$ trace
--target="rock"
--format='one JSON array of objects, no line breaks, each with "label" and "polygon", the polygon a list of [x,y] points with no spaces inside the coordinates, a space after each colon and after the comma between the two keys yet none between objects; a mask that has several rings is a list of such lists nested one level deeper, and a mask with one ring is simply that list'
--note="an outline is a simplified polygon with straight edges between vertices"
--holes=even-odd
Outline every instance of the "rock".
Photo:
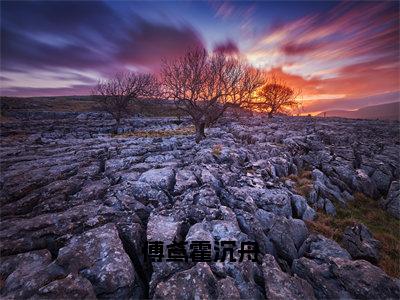
[{"label": "rock", "polygon": [[103,225],[109,222],[117,222],[122,218],[127,222],[140,222],[139,218],[132,212],[128,214],[119,212],[111,207],[104,206],[95,202],[74,206],[64,211],[51,213],[41,214],[32,218],[3,220],[0,227],[0,237],[2,241],[2,255],[10,255],[40,249],[46,248],[56,253],[58,248],[68,239],[68,235],[72,233],[81,231],[82,228],[89,229]]},{"label": "rock", "polygon": [[203,185],[207,185],[206,184],[214,188],[215,189],[219,189],[220,183],[218,179],[214,176],[212,172],[213,168],[211,168],[211,171],[209,169],[202,169],[199,175],[200,180]]},{"label": "rock", "polygon": [[294,217],[299,218],[301,219],[303,215],[307,208],[307,203],[305,198],[299,195],[291,195],[291,202],[293,214]]},{"label": "rock", "polygon": [[383,194],[387,193],[391,183],[392,177],[391,171],[389,167],[383,164],[381,165],[380,165],[378,169],[377,168],[373,174],[372,174],[371,178],[376,184],[378,191]]},{"label": "rock", "polygon": [[152,214],[149,219],[147,226],[147,241],[161,241],[167,244],[179,238],[180,234],[181,226],[181,222],[176,222],[172,216],[165,216]]},{"label": "rock", "polygon": [[272,242],[276,250],[278,256],[283,259],[291,263],[294,259],[298,258],[298,250],[302,244],[306,239],[308,235],[308,231],[306,226],[302,220],[296,219],[287,219],[282,217],[276,219],[271,230],[269,231],[267,235]]},{"label": "rock", "polygon": [[342,244],[347,251],[349,252],[353,259],[364,259],[374,264],[378,263],[379,257],[379,253],[380,243],[378,240],[374,239],[371,233],[365,225],[361,224],[357,224],[353,226],[348,226],[345,230],[342,237]]},{"label": "rock", "polygon": [[196,266],[186,271],[180,272],[175,274],[165,282],[160,282],[157,286],[155,290],[154,298],[163,299],[217,299],[220,293],[219,289],[219,285],[217,280],[211,271],[210,267],[205,263],[197,263]]},{"label": "rock", "polygon": [[266,297],[268,299],[315,299],[315,298],[312,286],[306,281],[296,276],[293,277],[286,273],[281,270],[273,255],[265,254],[263,259],[262,266],[265,287]]},{"label": "rock", "polygon": [[382,206],[393,216],[397,219],[400,219],[400,181],[393,181],[390,186],[390,188],[387,196],[385,200],[382,201]]},{"label": "rock", "polygon": [[334,257],[330,258],[324,263],[320,264],[315,261],[303,257],[294,261],[292,268],[293,272],[305,280],[312,285],[316,297],[323,299],[353,298],[354,299],[398,299],[400,296],[400,289],[397,281],[391,278],[377,267],[364,260],[353,261],[346,259]]},{"label": "rock", "polygon": [[374,181],[366,174],[364,170],[360,169],[358,169],[357,168],[355,178],[354,176],[352,185],[356,188],[355,189],[361,192],[370,197],[375,197],[377,194],[377,187],[375,181]]},{"label": "rock", "polygon": [[178,170],[176,174],[176,183],[174,189],[174,193],[176,194],[180,194],[188,190],[189,189],[194,188],[198,186],[198,183],[194,173],[188,170]]},{"label": "rock", "polygon": [[301,219],[305,221],[311,221],[315,219],[316,215],[316,214],[315,210],[308,205],[307,202],[305,198],[299,195],[292,195],[291,198],[292,209],[293,213],[293,217]]},{"label": "rock", "polygon": [[291,201],[288,195],[284,192],[278,189],[272,189],[268,190],[263,190],[258,198],[255,199],[257,206],[267,211],[271,212],[280,216],[291,217],[292,215]]},{"label": "rock", "polygon": [[0,274],[4,282],[2,285],[1,293],[2,297],[25,297],[32,296],[39,287],[47,281],[52,281],[46,276],[44,279],[42,275],[40,280],[35,281],[35,275],[42,273],[51,262],[51,253],[47,250],[36,250],[38,251],[27,252],[12,256],[6,256],[1,258],[0,269]]},{"label": "rock", "polygon": [[346,203],[342,195],[340,188],[333,184],[332,183],[331,181],[324,173],[317,169],[312,170],[312,175],[314,182],[314,188],[317,194],[321,197],[334,199],[341,203],[346,204]]},{"label": "rock", "polygon": [[239,300],[240,298],[240,294],[233,279],[229,276],[227,277],[219,280],[218,283],[220,291],[219,294],[218,299],[222,300],[227,299],[235,299]]},{"label": "rock", "polygon": [[[1,242],[0,277],[2,286],[0,297],[7,299],[19,298],[150,298],[157,297],[234,299],[289,298],[313,298],[301,277],[312,285],[317,298],[394,298],[398,298],[392,280],[362,260],[353,262],[349,253],[335,242],[321,236],[310,236],[304,221],[315,219],[317,206],[334,215],[334,205],[344,205],[353,200],[352,193],[361,192],[376,199],[387,196],[382,206],[395,216],[399,216],[398,181],[400,170],[398,163],[397,127],[393,123],[374,120],[351,120],[331,118],[277,117],[270,119],[257,115],[251,117],[240,112],[234,118],[225,116],[214,126],[207,129],[207,138],[197,145],[191,134],[185,134],[191,122],[186,116],[178,123],[175,118],[134,116],[125,118],[120,127],[121,132],[147,131],[151,137],[111,135],[115,122],[108,113],[84,113],[36,112],[35,99],[20,99],[11,113],[16,119],[0,123],[0,238]],[[205,264],[145,261],[142,253],[145,242],[154,240],[165,241],[164,248],[173,241],[207,240],[215,247],[215,241],[235,241],[238,248],[241,241],[256,241],[260,249],[259,260],[265,260],[264,268],[257,262],[212,262]],[[311,171],[313,182],[303,176],[304,170]],[[153,137],[154,132],[169,132],[164,137]],[[299,187],[308,195],[293,195]],[[363,235],[352,231],[355,240]],[[297,179],[289,174],[299,174]]]},{"label": "rock", "polygon": [[337,257],[347,259],[351,259],[350,254],[344,249],[339,246],[336,242],[325,237],[321,235],[316,235],[312,234],[307,238],[301,246],[299,250],[299,257],[306,256],[304,257],[310,258],[317,261],[325,261],[332,257]]},{"label": "rock", "polygon": [[276,251],[274,246],[271,240],[266,236],[265,232],[268,232],[270,228],[264,228],[259,220],[254,215],[244,211],[240,210],[234,210],[237,216],[237,220],[241,231],[248,236],[249,240],[252,240],[257,242],[259,246],[261,254],[270,253],[275,253]]},{"label": "rock", "polygon": [[105,225],[88,231],[78,236],[73,237],[65,247],[61,248],[55,263],[63,267],[70,273],[78,273],[92,283],[96,296],[119,297],[127,297],[133,294],[139,296],[144,294],[142,285],[133,267],[130,259],[124,250],[121,240],[119,238],[117,228],[112,224]]},{"label": "rock", "polygon": [[71,238],[65,247],[60,249],[57,259],[52,263],[50,253],[46,250],[21,254],[7,258],[2,263],[2,275],[7,275],[4,291],[5,295],[12,297],[41,297],[64,296],[70,292],[72,298],[94,298],[98,296],[112,296],[125,297],[133,293],[143,296],[143,287],[133,268],[132,264],[122,245],[115,226],[110,223]]},{"label": "rock", "polygon": [[315,189],[312,189],[308,196],[307,201],[309,204],[314,205],[317,201],[318,199],[318,195]]},{"label": "rock", "polygon": [[173,190],[175,183],[175,173],[173,169],[167,168],[164,168],[160,169],[152,169],[145,172],[139,177],[139,181],[145,182],[151,185],[152,187],[160,189],[169,191],[173,191]]},{"label": "rock", "polygon": [[131,194],[132,194],[137,200],[146,205],[151,204],[155,207],[157,207],[161,205],[163,206],[167,205],[170,201],[168,197],[165,192],[156,188],[154,188],[149,184],[145,182],[137,181],[130,183],[130,187],[132,190]]},{"label": "rock", "polygon": [[317,214],[314,209],[308,206],[302,216],[302,220],[307,221],[312,221],[316,218]]},{"label": "rock", "polygon": [[[237,290],[239,291],[240,299],[248,298],[253,299],[264,299],[263,287],[260,286],[263,282],[262,276],[263,277],[261,268],[259,267],[257,263],[247,260],[242,261],[244,262],[226,262],[224,263],[218,262],[211,265],[212,270],[214,274],[222,275],[232,279]],[[236,294],[235,290],[232,291]]]},{"label": "rock", "polygon": [[213,236],[207,228],[207,225],[204,223],[197,223],[190,227],[190,228],[186,236],[186,237],[185,241],[189,244],[193,241],[206,241],[210,242],[211,245],[212,243],[212,249],[214,248],[213,246],[214,240]]},{"label": "rock", "polygon": [[94,291],[90,281],[78,275],[71,273],[66,277],[62,279],[56,280],[40,288],[33,297],[39,299],[57,299],[61,298],[76,299],[97,299]]},{"label": "rock", "polygon": [[336,216],[336,209],[332,202],[329,199],[325,199],[324,208],[326,213],[333,216]]}]

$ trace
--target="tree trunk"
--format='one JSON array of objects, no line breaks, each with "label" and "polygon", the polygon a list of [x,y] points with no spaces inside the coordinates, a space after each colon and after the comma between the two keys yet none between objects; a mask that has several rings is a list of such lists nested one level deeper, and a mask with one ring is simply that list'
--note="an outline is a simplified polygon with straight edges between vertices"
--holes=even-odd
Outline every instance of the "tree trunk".
[{"label": "tree trunk", "polygon": [[195,124],[196,134],[196,143],[198,143],[205,138],[205,124],[204,122],[200,122]]},{"label": "tree trunk", "polygon": [[268,118],[272,118],[273,117],[273,113],[271,110],[268,114]]}]

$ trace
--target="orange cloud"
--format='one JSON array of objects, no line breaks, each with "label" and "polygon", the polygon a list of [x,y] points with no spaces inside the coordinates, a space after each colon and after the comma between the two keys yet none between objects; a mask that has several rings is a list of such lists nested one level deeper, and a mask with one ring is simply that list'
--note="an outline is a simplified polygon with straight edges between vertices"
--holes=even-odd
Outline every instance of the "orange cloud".
[{"label": "orange cloud", "polygon": [[400,66],[398,58],[400,40],[399,12],[393,3],[353,3],[345,2],[338,5],[330,12],[307,16],[276,27],[257,39],[253,46],[244,53],[250,62],[257,66],[262,67],[278,75],[295,88],[303,90],[303,98],[308,107],[320,100],[330,98],[329,106],[335,110],[335,102],[362,97],[366,97],[399,91],[399,76]]}]

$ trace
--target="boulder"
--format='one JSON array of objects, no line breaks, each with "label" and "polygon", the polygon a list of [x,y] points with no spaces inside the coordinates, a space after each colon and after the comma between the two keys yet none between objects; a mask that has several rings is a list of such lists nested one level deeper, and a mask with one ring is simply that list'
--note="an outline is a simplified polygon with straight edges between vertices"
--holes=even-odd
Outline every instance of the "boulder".
[{"label": "boulder", "polygon": [[291,201],[287,193],[279,189],[270,189],[268,190],[263,190],[259,197],[255,198],[255,201],[258,207],[263,209],[266,211],[271,212],[277,215],[287,217],[287,218],[292,217],[292,212]]},{"label": "boulder", "polygon": [[385,165],[386,164],[381,163],[377,169],[374,172],[371,177],[371,178],[376,184],[378,191],[382,194],[386,194],[390,186],[392,178],[391,170],[390,170],[389,166]]},{"label": "boulder", "polygon": [[297,195],[291,195],[291,202],[293,214],[293,217],[301,219],[305,221],[311,221],[315,219],[316,215],[316,213],[314,209],[308,205],[307,201],[303,196]]},{"label": "boulder", "polygon": [[[38,250],[36,251],[28,252],[10,256],[1,257],[0,270],[1,277],[4,281],[2,285],[1,296],[7,298],[26,298],[34,295],[37,290],[42,286],[52,281],[55,277],[47,274],[46,269],[51,262],[51,253],[47,250]],[[55,276],[63,276],[64,272],[62,270]]]},{"label": "boulder", "polygon": [[61,279],[55,280],[39,289],[32,298],[35,299],[58,299],[62,298],[73,299],[97,299],[93,287],[88,279],[76,274],[71,273],[66,277]]},{"label": "boulder", "polygon": [[308,206],[302,216],[302,220],[307,221],[313,221],[317,216],[317,215],[316,211],[312,208]]},{"label": "boulder", "polygon": [[390,188],[386,198],[381,203],[382,205],[388,212],[390,214],[397,219],[400,219],[400,181],[393,181],[390,186]]},{"label": "boulder", "polygon": [[186,271],[176,273],[171,278],[164,282],[159,282],[155,290],[154,298],[161,299],[217,299],[220,293],[219,284],[207,263],[197,263],[194,267]]},{"label": "boulder", "polygon": [[147,241],[161,241],[168,244],[180,237],[181,225],[182,223],[174,220],[173,216],[165,216],[161,215],[151,214],[147,226]]},{"label": "boulder", "polygon": [[145,182],[151,185],[152,187],[172,192],[175,184],[175,172],[173,169],[169,168],[162,168],[160,169],[152,169],[145,172],[139,177],[139,181]]},{"label": "boulder", "polygon": [[361,192],[370,197],[373,197],[377,196],[377,186],[374,180],[371,179],[366,172],[362,169],[357,169],[355,175],[353,179],[352,186],[357,190]]},{"label": "boulder", "polygon": [[329,199],[325,199],[324,208],[325,212],[330,215],[335,216],[336,216],[336,209],[334,205]]},{"label": "boulder", "polygon": [[306,239],[302,245],[299,250],[299,257],[306,256],[304,257],[310,258],[317,261],[325,261],[332,257],[337,257],[347,259],[351,259],[350,254],[344,249],[340,247],[338,243],[323,236],[319,235],[312,234]]},{"label": "boulder", "polygon": [[281,258],[291,263],[294,259],[298,258],[298,250],[302,244],[306,239],[309,233],[307,228],[305,224],[302,220],[296,219],[288,219],[281,217],[276,219],[271,229],[268,233],[267,236],[273,244],[275,248],[277,255]]},{"label": "boulder", "polygon": [[316,297],[320,299],[397,299],[400,297],[400,289],[397,280],[391,278],[379,268],[364,260],[352,261],[344,258],[332,257],[322,263],[304,257],[293,261],[292,269],[293,273],[304,279],[312,285]]},{"label": "boulder", "polygon": [[198,186],[198,183],[196,177],[192,171],[188,170],[178,170],[176,173],[176,178],[175,176],[176,181],[174,189],[174,193],[176,194],[180,194],[190,189],[194,188]]},{"label": "boulder", "polygon": [[155,207],[167,205],[170,201],[168,197],[164,191],[157,188],[154,188],[149,184],[145,182],[135,181],[130,184],[131,191],[131,195],[133,195],[137,200],[146,205],[151,204]]},{"label": "boulder", "polygon": [[293,277],[286,273],[281,270],[273,255],[265,254],[263,259],[262,266],[265,288],[266,298],[269,299],[315,299],[315,298],[312,286],[306,281],[302,279],[295,275]]},{"label": "boulder", "polygon": [[127,297],[134,294],[138,297],[144,296],[144,290],[141,282],[133,267],[131,260],[124,249],[116,228],[113,224],[110,223],[103,226],[90,230],[72,238],[60,251],[55,263],[56,264],[63,267],[69,273],[75,273],[79,274],[90,281],[97,297]]},{"label": "boulder", "polygon": [[380,243],[378,240],[374,239],[371,233],[365,225],[361,224],[356,224],[353,226],[348,226],[345,230],[342,237],[342,244],[345,249],[349,252],[353,259],[364,259],[374,264],[378,263],[379,257],[379,253]]},{"label": "boulder", "polygon": [[301,219],[308,206],[305,198],[299,195],[291,195],[291,202],[293,214],[293,218],[294,217]]}]

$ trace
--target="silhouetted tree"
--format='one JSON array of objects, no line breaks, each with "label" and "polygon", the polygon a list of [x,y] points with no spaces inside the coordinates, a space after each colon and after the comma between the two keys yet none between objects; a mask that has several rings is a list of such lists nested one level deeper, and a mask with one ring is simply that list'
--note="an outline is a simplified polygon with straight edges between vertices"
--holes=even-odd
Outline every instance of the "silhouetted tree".
[{"label": "silhouetted tree", "polygon": [[256,102],[253,103],[253,105],[258,111],[267,112],[269,117],[271,117],[278,113],[287,113],[291,110],[299,108],[300,104],[297,98],[300,94],[300,91],[296,91],[295,89],[288,86],[285,81],[282,80],[273,75],[270,79],[267,80],[263,86],[259,89],[257,93],[258,97]]},{"label": "silhouetted tree", "polygon": [[161,74],[162,80],[162,89],[166,98],[173,99],[178,107],[191,116],[196,129],[196,143],[205,138],[205,128],[216,122],[223,114],[226,109],[231,106],[239,106],[247,102],[251,102],[254,96],[255,90],[262,84],[260,72],[250,67],[244,62],[234,57],[228,56],[224,54],[208,54],[206,50],[201,48],[194,48],[188,50],[181,58],[163,62]]},{"label": "silhouetted tree", "polygon": [[131,72],[128,73],[119,73],[112,78],[107,80],[100,80],[96,86],[92,91],[92,96],[100,101],[103,110],[111,114],[116,121],[114,132],[117,133],[122,118],[131,113],[129,106],[132,101],[142,99],[156,97],[159,93],[159,85],[157,80],[153,74],[142,74]]}]

